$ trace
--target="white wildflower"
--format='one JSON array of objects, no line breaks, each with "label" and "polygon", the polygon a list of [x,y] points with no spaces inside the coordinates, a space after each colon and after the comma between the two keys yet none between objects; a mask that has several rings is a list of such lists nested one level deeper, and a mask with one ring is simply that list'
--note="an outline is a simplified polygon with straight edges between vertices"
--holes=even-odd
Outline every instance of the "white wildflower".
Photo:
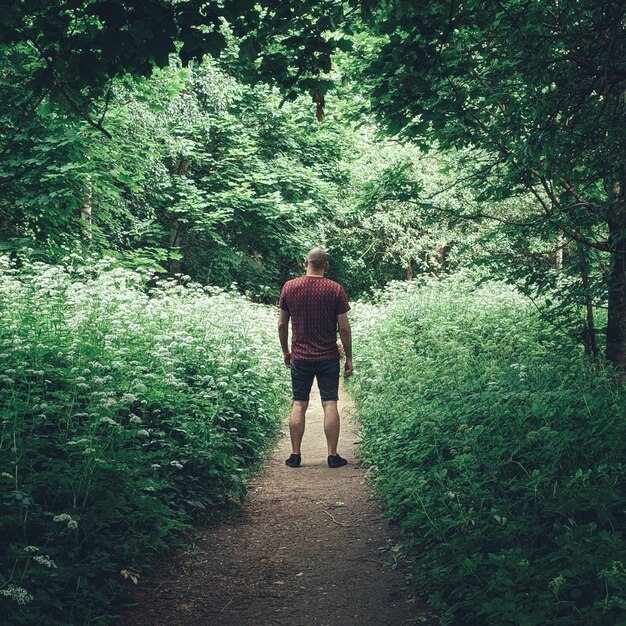
[{"label": "white wildflower", "polygon": [[23,588],[15,585],[9,585],[4,589],[0,589],[0,595],[7,597],[14,600],[17,604],[24,605],[33,600],[33,596],[29,593]]},{"label": "white wildflower", "polygon": [[151,465],[151,468],[157,470],[155,469],[160,469],[162,465],[155,463]]},{"label": "white wildflower", "polygon": [[548,583],[549,588],[555,593],[559,593],[558,592],[562,586],[566,583],[566,579],[560,574],[560,575],[553,579]]},{"label": "white wildflower", "polygon": [[100,419],[100,423],[110,425],[119,425],[114,420],[109,417],[103,417]]},{"label": "white wildflower", "polygon": [[2,472],[0,475],[1,476],[5,478],[12,479],[15,477],[9,473],[5,472]]},{"label": "white wildflower", "polygon": [[33,557],[33,561],[34,561],[50,569],[58,568],[56,564],[49,556],[45,555],[37,555]]},{"label": "white wildflower", "polygon": [[149,431],[144,429],[142,429],[137,431],[137,435],[143,437],[149,437],[150,435]]},{"label": "white wildflower", "polygon": [[169,465],[178,469],[182,469],[183,467],[183,465],[178,461],[171,461]]},{"label": "white wildflower", "polygon": [[53,518],[53,522],[67,522],[67,527],[70,529],[77,529],[78,525],[77,521],[72,518],[71,515],[65,513],[56,516]]},{"label": "white wildflower", "polygon": [[136,392],[141,394],[146,393],[148,389],[146,385],[140,381],[135,381],[134,386],[134,388]]},{"label": "white wildflower", "polygon": [[39,548],[35,546],[30,545],[23,547],[23,551],[27,553],[35,553],[39,551]]},{"label": "white wildflower", "polygon": [[129,420],[130,423],[135,424],[140,424],[142,423],[142,419],[139,416],[132,414]]}]

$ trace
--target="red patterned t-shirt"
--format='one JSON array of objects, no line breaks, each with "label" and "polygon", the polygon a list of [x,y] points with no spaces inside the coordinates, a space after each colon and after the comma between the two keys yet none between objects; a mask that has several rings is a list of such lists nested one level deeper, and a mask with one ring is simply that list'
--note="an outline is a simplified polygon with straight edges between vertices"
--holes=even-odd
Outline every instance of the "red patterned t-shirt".
[{"label": "red patterned t-shirt", "polygon": [[291,343],[291,359],[298,361],[317,361],[339,359],[339,351],[337,345],[337,316],[350,310],[344,289],[340,284],[327,278],[319,276],[303,276],[284,283],[278,306],[290,314],[292,324]]}]

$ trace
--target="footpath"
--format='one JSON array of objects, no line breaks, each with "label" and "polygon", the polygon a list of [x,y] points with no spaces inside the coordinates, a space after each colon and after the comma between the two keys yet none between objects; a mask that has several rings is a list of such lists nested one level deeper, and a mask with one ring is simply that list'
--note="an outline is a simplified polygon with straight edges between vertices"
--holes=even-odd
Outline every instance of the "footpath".
[{"label": "footpath", "polygon": [[262,473],[250,484],[249,499],[238,513],[210,526],[190,532],[186,546],[155,571],[142,577],[135,593],[136,608],[124,615],[122,623],[128,626],[259,626],[270,625],[299,626],[403,626],[426,623],[425,618],[415,621],[420,609],[410,602],[408,569],[397,557],[398,534],[383,517],[365,481],[366,470],[358,465],[355,442],[358,433],[351,419],[355,409],[345,390],[341,390],[340,412],[342,419],[339,453],[350,461],[349,465],[334,470],[327,467],[321,403],[314,384],[302,449],[302,467],[292,469],[283,465],[290,452],[287,420],[283,426],[283,435]]}]

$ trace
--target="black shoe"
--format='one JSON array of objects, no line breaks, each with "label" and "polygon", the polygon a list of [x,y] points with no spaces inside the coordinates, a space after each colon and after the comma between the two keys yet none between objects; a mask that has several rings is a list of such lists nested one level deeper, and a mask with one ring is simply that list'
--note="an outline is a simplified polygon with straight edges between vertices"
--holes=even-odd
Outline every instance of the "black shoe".
[{"label": "black shoe", "polygon": [[337,454],[338,455],[329,455],[327,460],[329,468],[336,468],[341,467],[349,463],[348,461]]},{"label": "black shoe", "polygon": [[295,468],[300,467],[301,461],[301,455],[299,454],[291,454],[289,458],[285,461],[285,464],[290,467]]}]

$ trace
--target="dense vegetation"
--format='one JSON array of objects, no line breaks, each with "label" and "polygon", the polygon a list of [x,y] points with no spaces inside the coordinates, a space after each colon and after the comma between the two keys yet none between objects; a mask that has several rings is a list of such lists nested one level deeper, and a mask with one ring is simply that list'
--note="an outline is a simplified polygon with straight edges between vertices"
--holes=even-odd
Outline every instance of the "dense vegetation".
[{"label": "dense vegetation", "polygon": [[[626,224],[626,184],[621,163],[626,144],[623,89],[624,7],[612,2],[565,2],[554,8],[541,0],[496,3],[435,1],[423,6],[406,0],[329,2],[321,1],[206,2],[154,0],[149,11],[143,3],[100,0],[47,3],[20,0],[3,7],[0,34],[0,169],[2,232],[7,250],[28,246],[54,259],[77,246],[116,251],[134,262],[151,261],[175,274],[181,271],[203,283],[238,284],[254,297],[271,298],[299,264],[298,256],[314,240],[336,251],[334,269],[344,266],[353,294],[402,276],[454,268],[449,262],[460,250],[465,264],[483,262],[534,297],[549,292],[539,303],[578,339],[598,365],[601,353],[620,370],[626,368],[626,257],[622,251]],[[402,138],[389,160],[380,134]],[[607,307],[606,327],[596,327],[597,307]],[[274,89],[249,85],[259,79],[273,81]],[[352,237],[364,221],[366,237]],[[311,103],[306,106],[298,96],[307,93]],[[416,145],[429,155],[416,156]]]},{"label": "dense vegetation", "polygon": [[0,523],[3,547],[0,553],[0,622],[10,624],[108,623],[112,620],[111,600],[176,539],[176,533],[199,514],[230,497],[244,497],[244,470],[261,458],[276,433],[278,420],[287,408],[288,388],[274,334],[274,315],[265,308],[219,289],[155,280],[153,273],[121,270],[105,259],[90,267],[72,258],[67,265],[25,264],[17,271],[3,256],[0,283],[0,357],[2,364],[0,379],[0,473],[3,495]]},{"label": "dense vegetation", "polygon": [[626,488],[623,477],[626,454],[626,393],[613,387],[609,379],[593,373],[580,348],[545,324],[527,302],[506,287],[494,283],[477,288],[465,277],[438,282],[394,286],[385,291],[377,305],[359,305],[357,311],[358,376],[350,386],[359,407],[364,453],[374,471],[373,484],[389,515],[398,520],[405,536],[404,549],[413,560],[418,588],[447,624],[549,626],[626,624],[625,516]]},{"label": "dense vegetation", "polygon": [[[63,615],[103,615],[110,598],[156,555],[197,512],[245,491],[238,472],[261,458],[284,404],[284,372],[278,370],[271,312],[251,302],[274,304],[284,281],[301,271],[302,253],[320,243],[331,252],[330,277],[342,281],[353,300],[399,279],[422,285],[419,291],[396,287],[357,312],[361,378],[353,385],[362,413],[366,453],[377,471],[376,483],[390,513],[401,521],[431,602],[456,624],[598,624],[624,622],[623,513],[621,450],[626,364],[626,5],[608,0],[549,3],[544,0],[458,1],[196,0],[13,0],[0,6],[0,255],[0,359],[0,461],[3,484],[0,563],[0,616],[14,623],[63,622]],[[478,288],[465,276],[498,279],[497,286]]]},{"label": "dense vegetation", "polygon": [[[22,134],[11,139],[11,158],[4,163],[3,196],[0,200],[2,247],[9,251],[30,250],[31,258],[52,262],[79,250],[112,256],[131,269],[141,265],[174,275],[182,273],[201,283],[229,287],[234,282],[252,298],[275,301],[283,282],[301,269],[302,254],[316,243],[325,243],[333,255],[331,275],[342,280],[353,294],[404,276],[409,265],[416,271],[439,269],[438,250],[454,239],[462,240],[463,225],[450,228],[443,224],[424,229],[410,225],[421,211],[390,195],[389,186],[417,185],[427,177],[430,190],[441,180],[445,159],[420,164],[417,150],[391,142],[377,142],[369,129],[357,130],[339,110],[319,124],[305,101],[281,103],[281,95],[266,88],[245,86],[227,73],[227,60],[221,67],[210,61],[184,69],[173,59],[171,66],[155,73],[150,80],[117,80],[108,104],[107,124],[114,137],[110,139],[68,114],[44,108],[23,124]],[[8,65],[5,89],[12,92],[22,57]],[[7,119],[15,113],[7,108]]]}]

